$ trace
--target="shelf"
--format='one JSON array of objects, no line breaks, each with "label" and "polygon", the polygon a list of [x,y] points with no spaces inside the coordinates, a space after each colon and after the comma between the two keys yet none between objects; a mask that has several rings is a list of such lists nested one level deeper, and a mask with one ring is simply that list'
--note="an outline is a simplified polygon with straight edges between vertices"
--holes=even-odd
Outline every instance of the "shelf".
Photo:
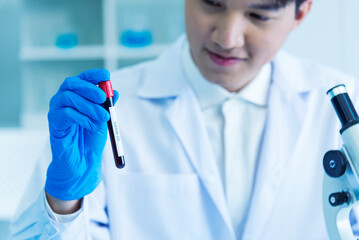
[{"label": "shelf", "polygon": [[23,61],[47,61],[70,60],[105,60],[105,48],[107,51],[107,56],[113,58],[111,59],[126,60],[143,59],[154,58],[169,47],[169,44],[156,44],[147,47],[139,48],[130,48],[124,47],[106,48],[102,46],[79,46],[69,49],[62,49],[55,47],[25,47],[21,49],[20,54],[20,59]]},{"label": "shelf", "polygon": [[55,47],[25,47],[21,49],[20,54],[20,59],[23,61],[38,61],[71,60],[100,60],[104,58],[104,48],[101,46],[79,46],[69,49],[62,49]]},{"label": "shelf", "polygon": [[164,51],[169,48],[170,44],[157,44],[146,47],[140,48],[136,48],[118,47],[116,51],[115,50],[116,57],[117,59],[122,60],[129,60],[144,59],[153,58],[157,56]]}]

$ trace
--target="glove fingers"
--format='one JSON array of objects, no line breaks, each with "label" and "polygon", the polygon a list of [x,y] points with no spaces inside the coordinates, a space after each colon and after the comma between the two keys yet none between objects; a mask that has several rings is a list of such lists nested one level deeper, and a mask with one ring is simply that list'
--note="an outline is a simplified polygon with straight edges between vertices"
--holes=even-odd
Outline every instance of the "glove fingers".
[{"label": "glove fingers", "polygon": [[64,107],[64,108],[53,110],[49,112],[48,116],[50,125],[55,125],[56,130],[65,130],[72,125],[79,125],[85,129],[89,130],[89,131],[93,132],[98,130],[97,122],[93,120],[86,115],[70,107]]},{"label": "glove fingers", "polygon": [[114,103],[115,104],[119,98],[119,94],[115,89],[114,91],[114,95],[113,99]]},{"label": "glove fingers", "polygon": [[110,117],[109,113],[101,106],[92,102],[73,92],[69,91],[65,91],[56,94],[50,101],[50,110],[53,109],[58,110],[62,108],[72,108],[85,115],[93,120],[97,121],[102,122],[108,121]]},{"label": "glove fingers", "polygon": [[81,79],[84,80],[85,80],[93,84],[97,84],[100,82],[110,80],[110,74],[108,70],[104,69],[92,69],[83,72],[77,76]]},{"label": "glove fingers", "polygon": [[88,82],[77,77],[70,77],[65,79],[65,80],[60,87],[59,92],[72,91],[85,98],[99,104],[104,103],[106,99],[106,95],[105,92],[98,87],[92,83]]}]

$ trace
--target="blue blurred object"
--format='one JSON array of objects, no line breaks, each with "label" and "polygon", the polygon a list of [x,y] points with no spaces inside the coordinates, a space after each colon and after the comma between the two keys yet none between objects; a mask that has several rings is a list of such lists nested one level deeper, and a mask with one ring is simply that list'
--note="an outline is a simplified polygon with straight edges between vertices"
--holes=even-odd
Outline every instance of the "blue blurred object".
[{"label": "blue blurred object", "polygon": [[78,38],[76,34],[74,33],[64,33],[66,34],[61,34],[57,37],[56,42],[56,46],[63,49],[67,49],[72,48],[78,45]]},{"label": "blue blurred object", "polygon": [[147,30],[136,31],[132,30],[127,30],[122,33],[120,38],[121,40],[121,44],[127,47],[136,48],[141,47],[145,47],[151,44],[152,44],[153,41],[151,32]]}]

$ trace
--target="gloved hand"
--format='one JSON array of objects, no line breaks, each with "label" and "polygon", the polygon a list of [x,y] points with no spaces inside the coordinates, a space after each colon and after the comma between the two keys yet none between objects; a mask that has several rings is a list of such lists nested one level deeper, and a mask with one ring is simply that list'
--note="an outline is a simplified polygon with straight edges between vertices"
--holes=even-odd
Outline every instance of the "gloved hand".
[{"label": "gloved hand", "polygon": [[[111,79],[108,70],[94,69],[82,73],[76,77],[70,77],[65,80],[56,94],[52,97],[48,114],[52,160],[47,170],[47,177],[45,187],[47,193],[56,198],[63,200],[73,200],[80,199],[92,192],[102,180],[101,163],[101,158],[107,137],[107,122],[110,118],[109,114],[102,105],[106,100],[106,96],[105,92],[96,86],[99,82]],[[114,91],[115,95],[114,100],[118,100],[118,92]]]}]

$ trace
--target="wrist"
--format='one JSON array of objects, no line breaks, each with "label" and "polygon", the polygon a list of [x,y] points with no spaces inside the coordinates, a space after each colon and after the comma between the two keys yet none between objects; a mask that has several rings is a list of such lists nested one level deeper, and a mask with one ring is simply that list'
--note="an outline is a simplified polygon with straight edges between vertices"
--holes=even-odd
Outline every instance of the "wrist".
[{"label": "wrist", "polygon": [[47,192],[45,189],[46,198],[49,204],[49,205],[53,211],[54,212],[58,214],[70,214],[75,212],[79,210],[80,209],[82,204],[83,198],[76,200],[72,200],[66,201],[68,200],[62,200],[54,197],[47,193]]}]

